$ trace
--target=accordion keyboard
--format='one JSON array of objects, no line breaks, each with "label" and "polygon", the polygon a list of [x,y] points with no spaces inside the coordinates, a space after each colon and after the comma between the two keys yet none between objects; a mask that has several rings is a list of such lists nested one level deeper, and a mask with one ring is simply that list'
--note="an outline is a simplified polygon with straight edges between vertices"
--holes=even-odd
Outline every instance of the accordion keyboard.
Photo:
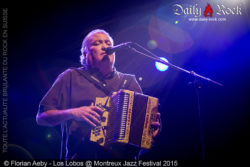
[{"label": "accordion keyboard", "polygon": [[[121,109],[121,118],[120,131],[118,140],[119,139],[124,139],[125,137],[126,126],[127,116],[128,110],[129,98],[129,94],[125,94],[123,98],[119,97],[119,102],[117,103],[123,103],[121,106],[122,106]],[[123,101],[121,102],[121,99],[123,99]]]}]

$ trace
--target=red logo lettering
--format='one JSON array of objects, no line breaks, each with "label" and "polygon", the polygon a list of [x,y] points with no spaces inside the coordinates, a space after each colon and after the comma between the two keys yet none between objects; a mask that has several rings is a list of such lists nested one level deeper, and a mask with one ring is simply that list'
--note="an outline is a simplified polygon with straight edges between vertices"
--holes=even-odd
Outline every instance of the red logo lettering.
[{"label": "red logo lettering", "polygon": [[206,17],[210,16],[208,17],[212,17],[213,11],[209,3],[206,7],[206,8],[204,12],[204,16]]}]

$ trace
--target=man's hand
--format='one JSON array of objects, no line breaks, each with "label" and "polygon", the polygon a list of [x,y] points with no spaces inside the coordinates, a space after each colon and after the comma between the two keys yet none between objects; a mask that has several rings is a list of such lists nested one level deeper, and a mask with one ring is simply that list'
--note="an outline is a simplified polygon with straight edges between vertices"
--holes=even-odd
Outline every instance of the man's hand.
[{"label": "man's hand", "polygon": [[78,121],[83,121],[92,126],[95,127],[100,124],[101,115],[102,115],[104,111],[99,107],[93,105],[95,104],[93,103],[89,106],[85,106],[77,108],[75,108],[71,110],[71,115],[72,113],[73,119],[74,119]]}]

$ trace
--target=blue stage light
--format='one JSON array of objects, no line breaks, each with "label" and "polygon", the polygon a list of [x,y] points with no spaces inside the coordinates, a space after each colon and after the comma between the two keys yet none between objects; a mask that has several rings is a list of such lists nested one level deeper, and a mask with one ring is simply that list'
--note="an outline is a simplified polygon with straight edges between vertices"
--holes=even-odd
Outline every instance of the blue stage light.
[{"label": "blue stage light", "polygon": [[[157,70],[162,71],[166,71],[168,68],[168,66],[159,62],[155,62],[155,67],[156,65]],[[160,59],[165,60],[167,62],[169,61],[164,57],[160,57]]]}]

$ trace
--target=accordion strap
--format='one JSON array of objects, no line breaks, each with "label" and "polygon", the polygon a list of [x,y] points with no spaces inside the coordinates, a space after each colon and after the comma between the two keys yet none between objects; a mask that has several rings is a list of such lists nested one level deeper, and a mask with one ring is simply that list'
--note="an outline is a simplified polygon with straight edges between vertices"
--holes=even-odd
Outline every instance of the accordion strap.
[{"label": "accordion strap", "polygon": [[89,82],[93,83],[96,87],[103,91],[106,95],[110,95],[112,93],[113,89],[111,88],[105,83],[101,81],[96,77],[87,72],[84,68],[81,68],[76,71],[86,78]]}]

